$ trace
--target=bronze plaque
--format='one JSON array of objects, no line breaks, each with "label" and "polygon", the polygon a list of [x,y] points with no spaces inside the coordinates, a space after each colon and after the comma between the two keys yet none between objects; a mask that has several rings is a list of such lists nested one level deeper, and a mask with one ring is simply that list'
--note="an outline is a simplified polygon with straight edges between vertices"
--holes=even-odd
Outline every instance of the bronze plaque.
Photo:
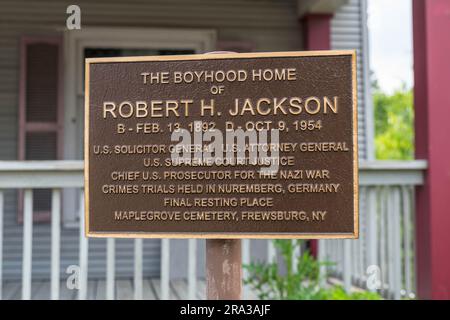
[{"label": "bronze plaque", "polygon": [[276,238],[358,238],[358,175],[356,65],[354,51],[319,51],[313,52],[258,53],[86,59],[85,100],[85,209],[86,235],[96,237]]}]

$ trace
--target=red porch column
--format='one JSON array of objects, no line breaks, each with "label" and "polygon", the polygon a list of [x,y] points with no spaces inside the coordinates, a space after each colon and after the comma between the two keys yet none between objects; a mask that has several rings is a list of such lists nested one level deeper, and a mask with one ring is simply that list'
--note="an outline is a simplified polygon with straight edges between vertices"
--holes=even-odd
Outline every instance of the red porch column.
[{"label": "red porch column", "polygon": [[328,13],[315,14],[309,13],[311,14],[307,14],[302,18],[304,50],[329,50],[331,47],[331,19],[333,15]]},{"label": "red porch column", "polygon": [[[314,14],[310,13],[305,15],[302,19],[303,34],[304,46],[304,50],[329,50],[331,47],[331,19],[333,15],[328,13]],[[310,249],[313,256],[317,257],[318,244],[317,240],[310,240]]]},{"label": "red porch column", "polygon": [[425,179],[425,184],[416,190],[416,252],[418,296],[423,299],[450,299],[450,293],[450,0],[413,0],[414,63],[414,79],[415,131],[416,159],[428,159],[428,168]]}]

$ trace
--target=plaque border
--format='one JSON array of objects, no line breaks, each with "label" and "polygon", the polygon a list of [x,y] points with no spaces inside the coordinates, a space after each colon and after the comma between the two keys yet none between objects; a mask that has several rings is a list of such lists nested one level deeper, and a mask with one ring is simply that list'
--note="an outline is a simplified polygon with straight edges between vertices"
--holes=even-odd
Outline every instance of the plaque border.
[{"label": "plaque border", "polygon": [[[171,238],[186,239],[190,238],[205,239],[359,239],[359,177],[358,172],[359,168],[358,155],[358,121],[357,112],[358,108],[357,89],[357,81],[356,50],[323,50],[321,51],[298,51],[276,52],[242,53],[193,54],[189,55],[154,56],[144,56],[101,58],[85,58],[85,98],[84,153],[84,208],[84,225],[85,237],[108,238]],[[95,232],[89,230],[89,123],[89,107],[90,99],[89,95],[90,65],[97,63],[124,62],[169,61],[205,60],[259,58],[304,57],[315,57],[318,56],[351,56],[352,96],[353,168],[353,212],[354,228],[352,233],[326,233],[322,232],[312,233],[240,233],[218,232],[198,232],[194,233],[178,232]]]}]

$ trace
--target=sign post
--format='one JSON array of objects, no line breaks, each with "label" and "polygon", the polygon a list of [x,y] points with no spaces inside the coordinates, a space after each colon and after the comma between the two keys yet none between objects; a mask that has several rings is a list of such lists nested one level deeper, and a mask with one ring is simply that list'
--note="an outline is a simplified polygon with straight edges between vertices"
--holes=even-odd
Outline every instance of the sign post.
[{"label": "sign post", "polygon": [[207,299],[212,300],[237,300],[241,299],[242,287],[242,269],[241,246],[241,239],[206,239],[206,291]]},{"label": "sign post", "polygon": [[[208,300],[240,300],[242,297],[242,245],[240,239],[206,239],[206,295]],[[235,52],[218,51],[216,52],[210,52],[205,54],[224,54],[222,53],[234,54]]]},{"label": "sign post", "polygon": [[86,59],[85,104],[85,205],[86,236],[94,237],[161,238],[206,238],[207,266],[207,296],[211,299],[239,299],[241,292],[241,238],[280,239],[358,238],[358,168],[357,135],[356,58],[355,51],[318,51],[313,52],[249,53],[242,54],[224,53],[202,55],[102,58]]}]

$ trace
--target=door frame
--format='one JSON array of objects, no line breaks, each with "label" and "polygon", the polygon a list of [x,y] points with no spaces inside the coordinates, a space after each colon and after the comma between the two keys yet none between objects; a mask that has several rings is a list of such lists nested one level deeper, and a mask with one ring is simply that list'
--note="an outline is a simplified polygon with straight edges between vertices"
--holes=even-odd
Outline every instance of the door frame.
[{"label": "door frame", "polygon": [[[180,49],[194,50],[196,54],[215,50],[217,41],[217,31],[213,29],[164,28],[86,27],[80,30],[67,30],[64,34],[64,115],[63,124],[64,128],[63,159],[68,160],[82,159],[83,147],[80,129],[80,117],[77,113],[77,108],[78,99],[84,95],[84,49],[91,46],[107,48]],[[78,220],[79,202],[77,194],[72,190],[64,190],[63,221],[66,226],[78,226]]]}]

